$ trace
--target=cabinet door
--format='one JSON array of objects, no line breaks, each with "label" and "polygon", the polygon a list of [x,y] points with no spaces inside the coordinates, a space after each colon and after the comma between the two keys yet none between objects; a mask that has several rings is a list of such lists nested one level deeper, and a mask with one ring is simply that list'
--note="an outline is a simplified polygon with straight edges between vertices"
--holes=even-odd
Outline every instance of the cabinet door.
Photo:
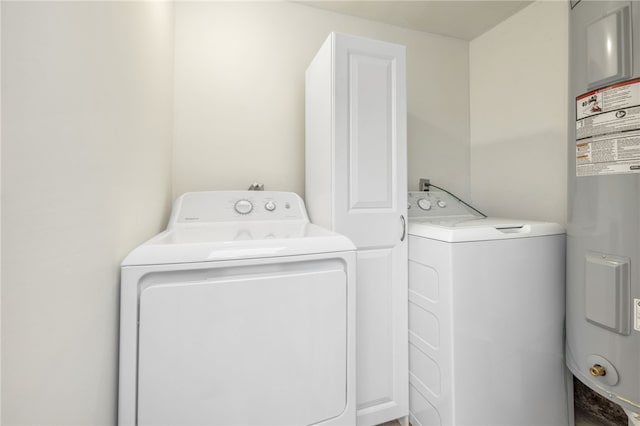
[{"label": "cabinet door", "polygon": [[337,34],[334,40],[334,117],[335,181],[334,230],[349,236],[358,248],[357,309],[357,395],[358,425],[372,425],[408,415],[407,294],[407,241],[405,237],[407,198],[406,141],[406,77],[405,50],[403,46]]}]

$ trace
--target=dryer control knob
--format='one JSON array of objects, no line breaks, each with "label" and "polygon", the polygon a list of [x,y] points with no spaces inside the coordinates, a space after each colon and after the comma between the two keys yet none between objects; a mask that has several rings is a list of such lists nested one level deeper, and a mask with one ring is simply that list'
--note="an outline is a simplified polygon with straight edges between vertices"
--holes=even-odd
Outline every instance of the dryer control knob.
[{"label": "dryer control knob", "polygon": [[250,213],[253,209],[253,205],[250,201],[245,199],[240,199],[242,200],[237,201],[234,206],[236,212],[240,214],[246,214]]},{"label": "dryer control knob", "polygon": [[271,212],[275,210],[276,208],[276,204],[272,201],[268,201],[264,206],[267,211]]},{"label": "dryer control knob", "polygon": [[446,201],[442,200],[438,200],[437,203],[438,207],[443,208],[445,208],[447,205]]},{"label": "dryer control knob", "polygon": [[431,202],[429,200],[422,198],[417,201],[418,207],[422,209],[423,210],[430,210],[432,206]]}]

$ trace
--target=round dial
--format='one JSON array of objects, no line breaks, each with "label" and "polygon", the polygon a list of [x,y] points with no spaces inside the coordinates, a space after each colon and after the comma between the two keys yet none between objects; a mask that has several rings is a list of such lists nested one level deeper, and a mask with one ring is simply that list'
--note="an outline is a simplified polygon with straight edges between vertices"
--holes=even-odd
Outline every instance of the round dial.
[{"label": "round dial", "polygon": [[438,207],[443,208],[445,208],[447,205],[446,201],[442,200],[438,200],[437,203]]},{"label": "round dial", "polygon": [[234,206],[236,212],[240,214],[246,214],[250,213],[253,209],[253,205],[250,201],[245,199],[240,199],[242,200],[237,201]]},{"label": "round dial", "polygon": [[430,201],[426,199],[422,198],[417,201],[417,206],[423,210],[430,210],[432,205]]},{"label": "round dial", "polygon": [[265,207],[266,210],[271,212],[275,210],[276,209],[276,205],[273,201],[269,200],[271,201],[267,201],[264,207]]}]

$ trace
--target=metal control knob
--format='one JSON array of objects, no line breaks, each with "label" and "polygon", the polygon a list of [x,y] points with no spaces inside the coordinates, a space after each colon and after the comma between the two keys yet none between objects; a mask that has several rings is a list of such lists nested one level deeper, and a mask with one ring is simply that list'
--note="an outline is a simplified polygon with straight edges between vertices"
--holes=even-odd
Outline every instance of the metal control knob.
[{"label": "metal control knob", "polygon": [[431,209],[432,205],[430,201],[424,198],[422,198],[417,201],[417,206],[423,210],[427,211]]},{"label": "metal control knob", "polygon": [[607,375],[606,374],[606,368],[598,364],[594,364],[589,370],[590,374],[595,377],[599,377]]},{"label": "metal control knob", "polygon": [[445,208],[447,205],[446,201],[442,200],[438,200],[437,203],[438,207],[443,208]]},{"label": "metal control knob", "polygon": [[253,209],[253,205],[250,201],[245,199],[241,199],[236,202],[234,206],[235,211],[240,214],[246,214],[250,213]]},{"label": "metal control knob", "polygon": [[276,204],[272,201],[267,201],[267,202],[264,207],[265,207],[266,210],[270,212],[274,211],[276,208]]}]

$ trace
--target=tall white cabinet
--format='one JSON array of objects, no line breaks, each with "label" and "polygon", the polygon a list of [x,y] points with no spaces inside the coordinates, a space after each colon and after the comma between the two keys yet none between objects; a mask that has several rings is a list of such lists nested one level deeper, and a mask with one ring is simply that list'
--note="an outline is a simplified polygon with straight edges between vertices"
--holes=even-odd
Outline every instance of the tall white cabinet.
[{"label": "tall white cabinet", "polygon": [[358,426],[374,425],[408,415],[407,239],[406,234],[407,190],[406,145],[406,55],[404,46],[332,32],[306,71],[306,204],[312,221],[349,237],[357,246],[357,402]]}]

